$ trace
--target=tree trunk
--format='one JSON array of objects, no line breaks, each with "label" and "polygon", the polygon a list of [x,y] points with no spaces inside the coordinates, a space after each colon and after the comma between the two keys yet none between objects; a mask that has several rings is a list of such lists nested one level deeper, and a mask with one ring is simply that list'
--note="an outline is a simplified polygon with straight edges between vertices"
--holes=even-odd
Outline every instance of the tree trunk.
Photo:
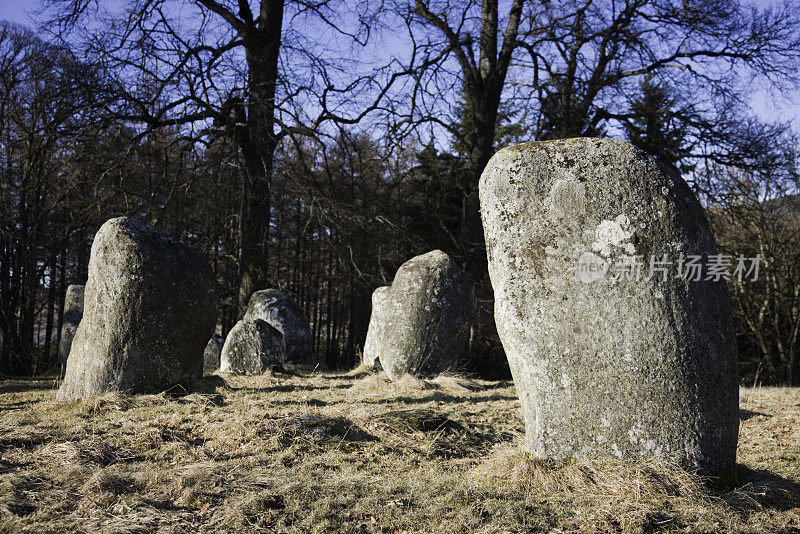
[{"label": "tree trunk", "polygon": [[47,326],[45,336],[45,367],[49,369],[55,362],[51,355],[51,346],[55,308],[56,296],[56,276],[57,256],[54,254],[51,259],[49,270],[50,275],[49,279],[47,311],[46,322]]},{"label": "tree trunk", "polygon": [[65,303],[66,281],[67,249],[66,247],[61,250],[61,259],[59,271],[59,284],[57,290],[57,303],[58,319],[56,327],[56,353],[61,341],[61,331],[63,323],[63,312]]},{"label": "tree trunk", "polygon": [[261,0],[259,19],[263,22],[259,27],[251,26],[245,34],[245,57],[249,75],[246,100],[236,112],[235,130],[237,139],[244,163],[245,173],[242,216],[240,227],[241,234],[239,300],[240,316],[244,313],[251,294],[267,283],[268,244],[271,201],[271,178],[277,139],[274,131],[275,121],[275,94],[278,77],[278,65],[283,14],[283,0]]}]

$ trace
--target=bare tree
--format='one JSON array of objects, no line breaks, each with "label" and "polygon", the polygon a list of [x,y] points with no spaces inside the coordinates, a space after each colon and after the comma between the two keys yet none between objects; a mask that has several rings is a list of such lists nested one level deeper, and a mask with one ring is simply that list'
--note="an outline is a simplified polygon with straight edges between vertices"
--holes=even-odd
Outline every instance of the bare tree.
[{"label": "bare tree", "polygon": [[[6,372],[29,373],[34,370],[34,327],[43,306],[49,302],[44,326],[39,318],[39,327],[45,326],[46,350],[41,366],[47,368],[54,320],[54,288],[58,274],[58,257],[62,255],[69,236],[69,226],[65,203],[70,191],[61,174],[64,157],[75,137],[86,127],[92,95],[75,86],[73,80],[78,77],[91,80],[91,72],[86,66],[74,61],[65,50],[42,41],[26,29],[0,22],[0,202],[4,206],[0,213],[0,331],[3,341],[0,351],[0,368]],[[49,286],[50,299],[43,296],[42,286]]]},{"label": "bare tree", "polygon": [[[438,50],[440,60],[417,76],[412,98],[405,110],[413,119],[402,124],[413,127],[428,122],[461,136],[468,149],[468,176],[465,186],[461,234],[464,260],[476,280],[483,275],[485,260],[477,197],[477,181],[495,147],[499,107],[505,102],[534,124],[532,135],[535,139],[601,135],[610,130],[618,130],[643,116],[634,104],[642,80],[654,77],[679,92],[681,107],[672,112],[697,142],[691,155],[701,157],[733,128],[730,110],[740,96],[737,83],[744,77],[757,75],[776,84],[796,83],[800,52],[800,6],[787,2],[774,10],[757,11],[737,2],[714,0],[683,1],[657,0],[566,0],[558,2],[512,1],[501,15],[497,0],[446,2],[416,0],[397,4],[394,11],[403,15],[421,57],[433,57]],[[454,102],[462,91],[470,121],[467,132],[458,131],[462,121],[455,107],[441,104],[445,94]]]},{"label": "bare tree", "polygon": [[713,164],[704,169],[701,182],[706,200],[711,204],[710,215],[721,250],[732,256],[731,272],[736,270],[741,256],[748,271],[753,269],[752,258],[759,257],[758,270],[743,276],[737,272],[728,282],[732,290],[736,313],[740,358],[744,373],[753,378],[758,377],[771,383],[783,382],[790,386],[800,385],[800,367],[798,357],[800,350],[800,236],[800,178],[797,167],[797,141],[788,129],[781,132],[772,131],[770,142],[753,148],[747,168],[738,168],[727,165]]},{"label": "bare tree", "polygon": [[[330,120],[354,123],[377,106],[377,101],[348,116],[345,103],[363,93],[364,86],[376,83],[373,71],[359,78],[340,63],[347,50],[332,52],[320,36],[327,34],[341,39],[340,47],[362,46],[370,28],[355,16],[348,18],[334,10],[328,1],[311,3],[300,0],[271,0],[227,2],[220,0],[134,0],[107,8],[108,4],[89,0],[49,0],[51,20],[57,23],[62,40],[82,43],[84,57],[104,73],[119,100],[107,109],[108,117],[128,123],[142,125],[148,130],[177,125],[188,139],[208,144],[221,134],[235,140],[244,170],[239,215],[239,307],[244,308],[252,292],[268,283],[271,200],[271,184],[276,146],[285,135],[312,133],[323,123]],[[314,108],[313,115],[303,110]]]}]

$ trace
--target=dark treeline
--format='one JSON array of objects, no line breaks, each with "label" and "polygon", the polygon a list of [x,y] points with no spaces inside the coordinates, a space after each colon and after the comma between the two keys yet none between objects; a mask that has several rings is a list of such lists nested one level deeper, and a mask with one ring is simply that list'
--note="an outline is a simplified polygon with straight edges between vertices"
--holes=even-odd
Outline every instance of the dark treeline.
[{"label": "dark treeline", "polygon": [[[223,335],[235,324],[253,290],[274,287],[293,293],[312,323],[316,363],[331,369],[356,365],[369,322],[372,290],[391,282],[397,267],[412,256],[438,248],[450,253],[475,280],[481,309],[465,371],[498,378],[508,370],[496,336],[477,199],[477,181],[493,150],[514,142],[580,136],[611,136],[627,139],[684,175],[710,210],[723,251],[764,255],[764,278],[748,286],[732,281],[743,379],[795,384],[799,382],[800,285],[796,284],[798,245],[791,200],[797,192],[795,142],[790,125],[755,120],[745,101],[753,81],[794,88],[800,60],[800,18],[796,4],[761,12],[735,2],[658,0],[530,2],[515,0],[504,8],[496,2],[390,2],[371,12],[366,1],[350,19],[339,20],[333,5],[274,0],[231,3],[208,0],[132,1],[121,7],[125,15],[104,19],[99,3],[76,0],[48,0],[49,24],[35,32],[9,23],[0,27],[0,372],[7,374],[45,373],[54,368],[66,285],[85,282],[93,234],[108,218],[125,215],[145,219],[204,253],[215,271],[222,297],[218,327]],[[411,48],[361,62],[357,57],[386,26],[388,15]],[[330,29],[345,43],[332,44]]]},{"label": "dark treeline", "polygon": [[[104,125],[79,101],[81,85],[73,85],[63,67],[72,60],[23,29],[6,26],[0,40],[8,63],[2,73],[2,123],[3,171],[0,186],[3,201],[0,264],[2,296],[2,372],[12,374],[42,373],[53,369],[60,332],[60,316],[67,284],[85,283],[92,239],[98,227],[110,217],[131,216],[146,220],[203,252],[213,267],[221,289],[222,303],[219,326],[224,335],[239,318],[238,301],[241,199],[244,177],[235,146],[223,135],[203,145],[187,141],[175,127],[142,133],[130,125]],[[267,261],[267,286],[292,292],[311,320],[318,362],[335,369],[354,365],[369,322],[371,290],[390,283],[397,267],[411,256],[448,243],[436,243],[441,230],[458,219],[458,200],[440,179],[436,151],[431,148],[419,154],[410,149],[386,149],[366,135],[342,131],[324,145],[283,142],[276,153]],[[56,115],[62,105],[64,117]]]}]

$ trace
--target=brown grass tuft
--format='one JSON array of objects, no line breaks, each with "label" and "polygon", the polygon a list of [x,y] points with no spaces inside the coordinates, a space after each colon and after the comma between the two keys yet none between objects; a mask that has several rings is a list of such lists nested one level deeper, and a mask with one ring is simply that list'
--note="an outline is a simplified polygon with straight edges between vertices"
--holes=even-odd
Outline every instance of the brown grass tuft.
[{"label": "brown grass tuft", "polygon": [[92,494],[97,495],[108,494],[109,498],[127,493],[133,493],[142,489],[142,485],[140,484],[131,476],[105,469],[99,469],[94,472],[82,486],[82,491],[86,494]]},{"label": "brown grass tuft", "polygon": [[451,419],[444,414],[428,409],[405,409],[403,410],[395,410],[384,412],[376,415],[372,418],[373,423],[401,432],[431,432],[454,431],[463,431],[464,429],[461,425]]},{"label": "brown grass tuft", "polygon": [[79,404],[82,408],[81,412],[90,415],[97,415],[105,413],[108,411],[124,411],[129,409],[138,400],[130,396],[119,393],[108,393],[83,400]]},{"label": "brown grass tuft", "polygon": [[94,465],[104,467],[125,459],[125,457],[105,442],[95,439],[87,439],[76,442],[55,442],[44,445],[36,450],[33,455],[33,460],[43,467],[56,465],[60,466],[69,465]]},{"label": "brown grass tuft", "polygon": [[[508,483],[528,494],[532,494],[563,510],[575,509],[578,524],[604,526],[602,528],[628,530],[673,529],[685,527],[687,518],[708,520],[721,525],[729,520],[721,507],[722,499],[709,490],[702,479],[675,465],[656,459],[628,460],[586,460],[563,465],[529,459],[519,446],[513,446],[499,452],[470,473],[473,483],[481,485],[493,480],[495,484]],[[671,510],[680,511],[680,518],[671,514]]]},{"label": "brown grass tuft", "polygon": [[395,381],[390,381],[384,372],[376,374],[370,374],[357,379],[349,390],[351,394],[358,397],[393,396],[397,396],[426,391],[437,391],[454,395],[463,395],[485,388],[478,381],[450,374],[441,375],[429,380],[417,378],[407,374]]}]

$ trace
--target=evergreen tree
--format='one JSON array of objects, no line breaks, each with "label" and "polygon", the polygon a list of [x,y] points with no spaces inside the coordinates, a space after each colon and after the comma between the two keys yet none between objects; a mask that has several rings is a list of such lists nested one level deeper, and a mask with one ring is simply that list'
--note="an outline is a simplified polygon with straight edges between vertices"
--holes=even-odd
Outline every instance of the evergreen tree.
[{"label": "evergreen tree", "polygon": [[692,167],[684,161],[689,152],[686,142],[686,130],[675,118],[674,109],[676,100],[665,86],[650,77],[646,77],[641,84],[641,92],[633,101],[631,107],[631,114],[635,117],[624,124],[627,139],[634,145],[650,154],[660,161],[679,170],[683,173],[688,172]]}]

